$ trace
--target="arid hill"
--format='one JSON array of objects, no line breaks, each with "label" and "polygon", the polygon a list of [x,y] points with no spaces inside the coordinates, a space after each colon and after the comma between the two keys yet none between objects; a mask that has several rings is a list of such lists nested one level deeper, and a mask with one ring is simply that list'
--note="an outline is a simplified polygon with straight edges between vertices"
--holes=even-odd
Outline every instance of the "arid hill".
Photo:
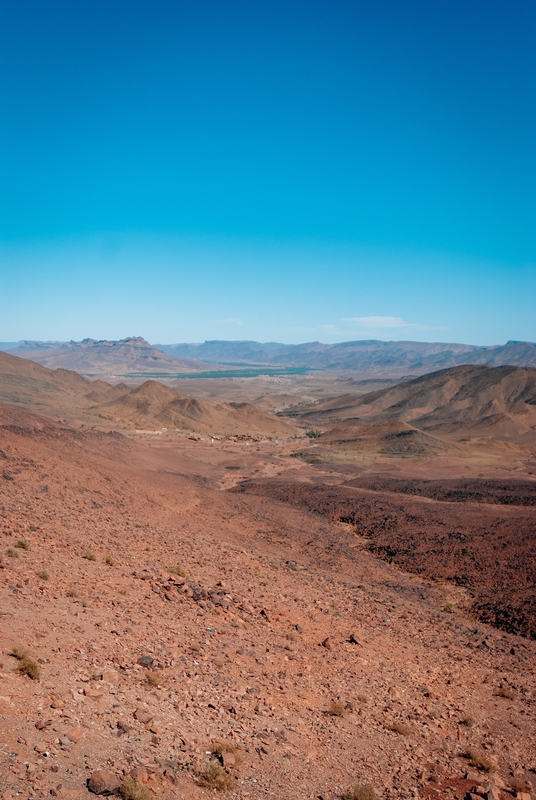
[{"label": "arid hill", "polygon": [[85,339],[80,342],[38,342],[26,341],[11,350],[11,354],[31,360],[53,369],[60,367],[91,375],[103,374],[107,375],[137,372],[178,372],[203,370],[205,366],[194,361],[171,356],[153,347],[141,337],[129,337],[123,340],[115,341]]},{"label": "arid hill", "polygon": [[369,425],[339,425],[329,430],[320,437],[320,443],[325,444],[332,444],[346,450],[357,450],[361,452],[373,451],[381,454],[413,456],[438,455],[462,455],[461,449],[453,444],[419,430],[400,420],[387,420]]},{"label": "arid hill", "polygon": [[293,416],[307,423],[328,426],[340,423],[381,422],[387,420],[400,420],[422,430],[439,432],[443,435],[478,435],[501,439],[523,436],[527,442],[536,438],[536,368],[472,366],[467,365],[433,373],[378,391],[363,395],[345,395],[307,407],[290,408],[281,413]]},{"label": "arid hill", "polygon": [[141,428],[170,427],[182,430],[216,434],[258,434],[271,436],[292,435],[294,429],[286,422],[274,416],[269,416],[248,403],[217,403],[202,401],[188,397],[156,381],[146,381],[142,385],[107,404],[100,406],[98,412],[100,418],[116,423],[129,424]]},{"label": "arid hill", "polygon": [[[197,800],[220,795],[231,800],[335,800],[380,797],[386,800],[486,797],[490,800],[525,800],[536,789],[534,712],[536,642],[478,621],[467,613],[474,593],[459,584],[434,581],[378,559],[366,546],[391,561],[422,562],[456,578],[462,568],[486,570],[491,594],[497,574],[506,578],[515,609],[530,604],[530,566],[518,524],[532,509],[476,506],[466,512],[461,504],[405,497],[402,509],[388,493],[344,487],[343,496],[309,482],[305,488],[291,478],[296,468],[310,476],[313,468],[294,459],[274,490],[221,491],[228,461],[248,462],[251,473],[260,474],[266,461],[280,473],[286,461],[272,443],[194,442],[185,437],[173,443],[132,441],[118,434],[74,429],[13,407],[0,409],[0,649],[1,793],[3,800],[55,798],[90,800],[95,791],[144,800]],[[502,523],[491,529],[495,552],[485,548],[487,524]],[[329,518],[346,511],[354,515],[351,523]]]}]

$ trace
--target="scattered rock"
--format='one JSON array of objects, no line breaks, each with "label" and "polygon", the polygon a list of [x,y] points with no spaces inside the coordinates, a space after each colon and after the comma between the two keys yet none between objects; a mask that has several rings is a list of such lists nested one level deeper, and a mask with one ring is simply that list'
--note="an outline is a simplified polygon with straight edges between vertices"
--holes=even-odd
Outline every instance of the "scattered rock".
[{"label": "scattered rock", "polygon": [[92,792],[99,795],[110,795],[118,792],[121,782],[119,778],[113,773],[108,770],[98,770],[93,772],[88,780],[87,785],[88,789]]},{"label": "scattered rock", "polygon": [[328,636],[322,641],[321,645],[326,649],[332,651],[334,646],[332,639]]}]

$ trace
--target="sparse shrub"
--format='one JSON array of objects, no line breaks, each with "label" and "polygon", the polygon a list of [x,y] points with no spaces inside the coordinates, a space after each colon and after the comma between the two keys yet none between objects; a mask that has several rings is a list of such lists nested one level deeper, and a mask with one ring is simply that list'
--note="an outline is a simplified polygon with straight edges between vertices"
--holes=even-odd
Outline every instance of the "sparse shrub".
[{"label": "sparse shrub", "polygon": [[125,596],[127,595],[127,591],[126,587],[121,587],[123,588],[118,589],[118,593],[121,595]]},{"label": "sparse shrub", "polygon": [[501,687],[494,694],[496,696],[511,700],[515,700],[516,696],[515,692],[507,688]]},{"label": "sparse shrub", "polygon": [[48,571],[43,569],[36,572],[37,575],[41,580],[48,581],[50,576],[48,572]]},{"label": "sparse shrub", "polygon": [[190,650],[195,653],[200,653],[202,649],[201,647],[198,643],[194,642],[190,645]]},{"label": "sparse shrub", "polygon": [[67,591],[67,597],[71,598],[76,599],[80,598],[80,594],[74,589],[71,589]]},{"label": "sparse shrub", "polygon": [[18,552],[12,548],[8,548],[6,552],[8,557],[13,558],[18,558],[19,556]]},{"label": "sparse shrub", "polygon": [[468,727],[472,727],[476,724],[476,720],[472,717],[470,716],[466,716],[460,720],[460,724],[465,726]]},{"label": "sparse shrub", "polygon": [[78,604],[85,608],[89,607],[89,602],[86,597],[85,599],[83,597],[78,600],[77,599]]},{"label": "sparse shrub", "polygon": [[489,772],[495,771],[496,765],[481,751],[476,748],[471,747],[467,747],[463,755],[468,759],[473,767],[482,771]]},{"label": "sparse shrub", "polygon": [[145,670],[143,677],[145,683],[149,686],[155,688],[161,684],[161,680],[159,675],[151,670]]},{"label": "sparse shrub", "polygon": [[222,760],[224,753],[233,754],[237,766],[242,763],[242,753],[236,746],[228,742],[216,741],[211,744],[211,752]]},{"label": "sparse shrub", "polygon": [[362,693],[360,693],[356,695],[356,700],[361,703],[365,704],[369,702],[369,699],[367,695]]},{"label": "sparse shrub", "polygon": [[131,777],[125,777],[121,784],[119,791],[124,800],[152,800],[153,795],[149,788],[142,783],[138,779]]},{"label": "sparse shrub", "polygon": [[346,791],[343,796],[344,800],[379,800],[379,796],[371,785],[367,784],[358,784]]},{"label": "sparse shrub", "polygon": [[88,550],[84,553],[83,558],[89,561],[96,561],[96,557],[95,553],[89,550]]},{"label": "sparse shrub", "polygon": [[329,709],[327,712],[328,716],[340,717],[344,716],[345,712],[345,708],[344,704],[338,701],[331,701],[330,704]]},{"label": "sparse shrub", "polygon": [[454,608],[452,603],[448,602],[449,603],[446,603],[443,609],[443,611],[449,613],[453,613]]},{"label": "sparse shrub", "polygon": [[107,554],[104,560],[104,563],[109,566],[115,566],[115,562],[116,563],[112,556],[108,555]]},{"label": "sparse shrub", "polygon": [[305,431],[305,436],[312,439],[320,438],[322,434],[319,430],[310,429],[310,430]]},{"label": "sparse shrub", "polygon": [[20,539],[15,543],[15,547],[26,551],[30,549],[29,543],[26,540]]},{"label": "sparse shrub", "polygon": [[235,780],[215,761],[211,761],[206,767],[204,771],[198,775],[198,781],[199,785],[209,789],[220,791],[229,791],[235,789]]},{"label": "sparse shrub", "polygon": [[98,681],[102,680],[102,673],[97,671],[93,671],[89,676],[89,680],[92,681]]},{"label": "sparse shrub", "polygon": [[173,565],[169,567],[168,568],[168,572],[171,574],[176,575],[180,577],[186,577],[186,572],[184,568],[179,565]]},{"label": "sparse shrub", "polygon": [[17,659],[19,663],[17,669],[17,670],[21,675],[25,675],[34,680],[38,680],[40,676],[40,670],[38,664],[31,656],[29,651],[25,646],[17,645],[11,651],[11,655]]},{"label": "sparse shrub", "polygon": [[408,737],[411,735],[411,731],[405,724],[398,722],[394,722],[387,726],[389,730],[393,732],[398,733],[403,736]]}]

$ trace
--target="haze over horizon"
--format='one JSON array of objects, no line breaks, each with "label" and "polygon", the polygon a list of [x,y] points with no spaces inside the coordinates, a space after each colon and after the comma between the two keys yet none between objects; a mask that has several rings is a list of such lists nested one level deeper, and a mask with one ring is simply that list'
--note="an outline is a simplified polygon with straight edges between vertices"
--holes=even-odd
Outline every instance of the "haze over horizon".
[{"label": "haze over horizon", "polygon": [[213,339],[329,343],[360,339],[431,341],[491,345],[513,340],[536,341],[535,136],[536,132],[535,7],[529,2],[378,2],[245,3],[133,2],[5,0],[0,11],[2,92],[0,230],[0,341],[120,339],[138,332],[151,342],[200,342]]}]

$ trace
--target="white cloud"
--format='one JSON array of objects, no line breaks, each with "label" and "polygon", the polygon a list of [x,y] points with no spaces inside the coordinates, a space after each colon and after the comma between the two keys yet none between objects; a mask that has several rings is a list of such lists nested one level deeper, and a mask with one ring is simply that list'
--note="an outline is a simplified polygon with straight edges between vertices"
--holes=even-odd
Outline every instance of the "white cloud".
[{"label": "white cloud", "polygon": [[243,326],[244,323],[242,319],[236,318],[225,318],[220,321],[221,323],[234,325]]},{"label": "white cloud", "polygon": [[445,326],[434,326],[424,325],[420,323],[410,323],[399,317],[389,316],[367,316],[365,317],[360,317],[344,318],[343,321],[361,329],[370,330],[380,330],[384,329],[389,330],[399,329],[412,330],[445,330]]}]

